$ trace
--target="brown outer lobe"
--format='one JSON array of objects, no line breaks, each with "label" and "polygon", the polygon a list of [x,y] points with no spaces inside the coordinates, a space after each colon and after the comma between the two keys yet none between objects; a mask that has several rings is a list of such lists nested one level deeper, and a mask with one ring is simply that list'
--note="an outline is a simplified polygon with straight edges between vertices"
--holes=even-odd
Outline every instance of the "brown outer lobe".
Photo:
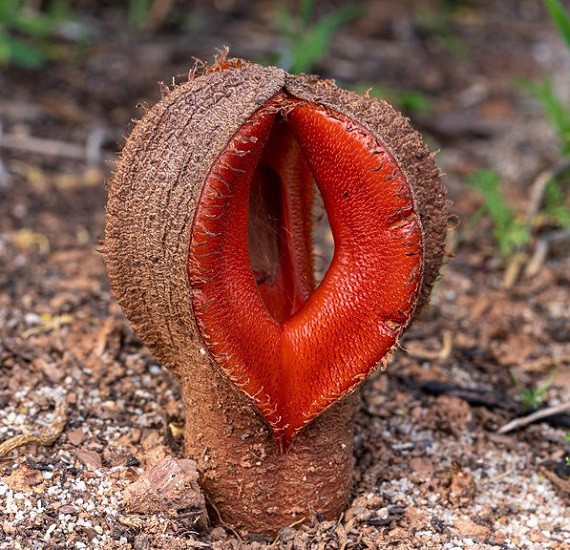
[{"label": "brown outer lobe", "polygon": [[352,483],[352,419],[356,404],[356,395],[348,396],[328,410],[298,436],[287,455],[278,454],[272,435],[247,398],[239,392],[206,353],[192,314],[187,272],[187,256],[194,212],[205,179],[217,157],[235,133],[261,104],[283,88],[286,73],[278,69],[247,65],[241,68],[209,73],[175,89],[150,110],[136,126],[126,144],[109,189],[105,245],[105,261],[113,293],[137,333],[157,358],[180,378],[187,407],[186,428],[186,453],[198,462],[202,484],[226,522],[235,526],[244,526],[254,532],[273,532],[316,511],[333,518],[344,509]]},{"label": "brown outer lobe", "polygon": [[312,75],[289,76],[286,79],[285,89],[295,97],[322,105],[356,120],[370,131],[375,137],[395,158],[413,190],[415,209],[420,215],[424,237],[424,268],[423,281],[415,311],[419,313],[428,300],[442,264],[447,226],[447,210],[446,191],[438,169],[420,134],[411,127],[409,120],[398,113],[384,101],[373,100],[335,86],[329,81],[323,81]]},{"label": "brown outer lobe", "polygon": [[105,243],[106,266],[114,295],[137,333],[154,354],[176,372],[182,351],[203,346],[190,308],[191,296],[187,273],[187,257],[194,211],[207,175],[218,155],[234,134],[260,105],[282,88],[285,76],[282,70],[251,65],[241,69],[210,73],[176,88],[152,108],[136,126],[127,141],[109,189]]}]

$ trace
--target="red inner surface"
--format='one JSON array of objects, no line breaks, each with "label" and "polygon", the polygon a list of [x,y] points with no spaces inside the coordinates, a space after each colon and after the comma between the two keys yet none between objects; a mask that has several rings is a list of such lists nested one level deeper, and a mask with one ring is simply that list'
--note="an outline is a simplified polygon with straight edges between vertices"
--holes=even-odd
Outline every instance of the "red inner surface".
[{"label": "red inner surface", "polygon": [[[289,446],[296,432],[365,377],[390,351],[413,310],[422,277],[422,242],[420,221],[414,209],[410,188],[392,156],[364,127],[337,113],[280,94],[253,115],[230,142],[208,176],[195,217],[189,255],[189,275],[193,293],[193,307],[203,339],[213,357],[233,382],[252,399],[283,447]],[[312,223],[313,178],[321,193],[335,242],[334,257],[321,284],[314,290],[311,229]]]},{"label": "red inner surface", "polygon": [[254,173],[251,186],[249,206],[249,247],[250,259],[261,297],[272,316],[280,323],[297,311],[313,291],[314,279],[312,256],[312,229],[313,177],[296,141],[287,125],[274,122],[259,163]]}]

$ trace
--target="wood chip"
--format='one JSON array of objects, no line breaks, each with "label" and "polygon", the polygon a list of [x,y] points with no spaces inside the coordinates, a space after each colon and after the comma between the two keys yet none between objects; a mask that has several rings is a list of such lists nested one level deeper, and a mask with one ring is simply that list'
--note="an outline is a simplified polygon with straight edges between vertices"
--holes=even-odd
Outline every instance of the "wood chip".
[{"label": "wood chip", "polygon": [[433,463],[431,461],[428,457],[415,457],[409,460],[409,466],[411,471],[421,477],[428,477],[433,473],[434,469]]},{"label": "wood chip", "polygon": [[85,438],[85,434],[81,428],[75,428],[77,429],[70,430],[66,432],[67,438],[70,443],[75,446],[79,446],[83,442]]},{"label": "wood chip", "polygon": [[458,533],[464,536],[480,540],[485,540],[489,538],[491,534],[491,528],[477,524],[468,517],[464,517],[459,519],[455,521],[453,525],[454,529],[458,531]]},{"label": "wood chip", "polygon": [[100,455],[96,452],[91,450],[81,449],[77,449],[73,451],[73,453],[77,459],[83,463],[87,468],[94,469],[102,469],[102,463]]},{"label": "wood chip", "polygon": [[566,402],[558,405],[539,410],[527,416],[516,419],[506,424],[499,429],[497,433],[502,434],[512,431],[518,428],[523,427],[536,421],[551,416],[562,413],[570,409],[570,402]]},{"label": "wood chip", "polygon": [[27,492],[32,491],[36,492],[41,491],[44,479],[40,471],[31,468],[24,463],[23,465],[11,472],[9,476],[1,478],[1,481],[7,485],[13,490]]},{"label": "wood chip", "polygon": [[179,510],[196,510],[196,524],[203,526],[207,525],[207,516],[204,496],[198,484],[198,473],[195,461],[187,459],[175,459],[171,456],[167,456],[153,467],[143,473],[139,479],[127,487],[123,492],[123,498],[126,509],[131,513],[150,513],[171,512]]}]

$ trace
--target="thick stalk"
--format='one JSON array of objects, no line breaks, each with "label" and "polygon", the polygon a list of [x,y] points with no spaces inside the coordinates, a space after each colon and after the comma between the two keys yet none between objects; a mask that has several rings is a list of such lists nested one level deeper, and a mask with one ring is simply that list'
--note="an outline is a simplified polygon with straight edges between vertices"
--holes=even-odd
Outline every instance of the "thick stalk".
[{"label": "thick stalk", "polygon": [[353,418],[358,397],[356,393],[347,396],[323,413],[297,436],[286,453],[281,452],[270,430],[249,402],[207,358],[203,357],[199,364],[193,363],[179,369],[186,408],[186,455],[196,460],[201,476],[201,484],[224,522],[252,533],[274,534],[281,528],[319,514],[329,519],[336,519],[346,507],[353,480]]}]

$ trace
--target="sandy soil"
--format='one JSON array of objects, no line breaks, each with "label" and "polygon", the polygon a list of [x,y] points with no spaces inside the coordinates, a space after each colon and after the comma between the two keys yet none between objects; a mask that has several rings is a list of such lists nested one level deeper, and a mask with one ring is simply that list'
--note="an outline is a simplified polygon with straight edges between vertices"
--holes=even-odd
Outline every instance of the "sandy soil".
[{"label": "sandy soil", "polygon": [[[431,113],[409,113],[438,154],[454,204],[448,247],[455,255],[444,269],[429,307],[412,327],[386,372],[379,372],[363,385],[355,432],[357,470],[351,506],[339,519],[283,529],[275,540],[236,532],[205,515],[192,469],[186,471],[189,499],[137,513],[129,509],[129,487],[167,457],[182,459],[183,408],[178,387],[138,340],[110,295],[98,246],[102,236],[105,184],[131,120],[140,114],[135,105],[154,102],[160,96],[156,81],[184,80],[194,56],[211,59],[214,48],[229,44],[234,55],[263,60],[278,49],[274,2],[195,2],[196,29],[191,32],[160,30],[144,33],[117,32],[126,26],[110,8],[93,8],[87,19],[97,33],[80,61],[55,63],[38,72],[6,69],[0,74],[0,419],[0,443],[13,442],[15,448],[0,458],[0,549],[109,548],[315,549],[416,548],[570,548],[570,469],[566,464],[570,415],[563,413],[501,435],[497,430],[509,421],[525,415],[511,372],[527,387],[534,387],[555,372],[543,406],[555,406],[570,401],[570,258],[567,241],[551,251],[532,276],[524,272],[540,238],[554,230],[546,226],[538,230],[521,260],[522,270],[505,289],[505,267],[493,242],[490,222],[485,219],[471,228],[468,221],[480,204],[480,197],[464,185],[465,177],[479,167],[494,167],[504,179],[509,201],[523,213],[530,205],[530,189],[539,171],[558,162],[557,142],[537,105],[513,83],[518,77],[535,78],[553,70],[561,93],[570,79],[570,60],[538,1],[467,1],[448,24],[465,51],[454,51],[445,35],[425,29],[411,0],[391,7],[381,2],[362,2],[366,14],[334,35],[330,54],[314,70],[348,85],[377,82],[389,89],[420,89],[431,99]],[[43,434],[49,441],[28,437],[27,446],[12,438],[24,434]],[[340,3],[327,2],[318,8],[325,12]]]}]

